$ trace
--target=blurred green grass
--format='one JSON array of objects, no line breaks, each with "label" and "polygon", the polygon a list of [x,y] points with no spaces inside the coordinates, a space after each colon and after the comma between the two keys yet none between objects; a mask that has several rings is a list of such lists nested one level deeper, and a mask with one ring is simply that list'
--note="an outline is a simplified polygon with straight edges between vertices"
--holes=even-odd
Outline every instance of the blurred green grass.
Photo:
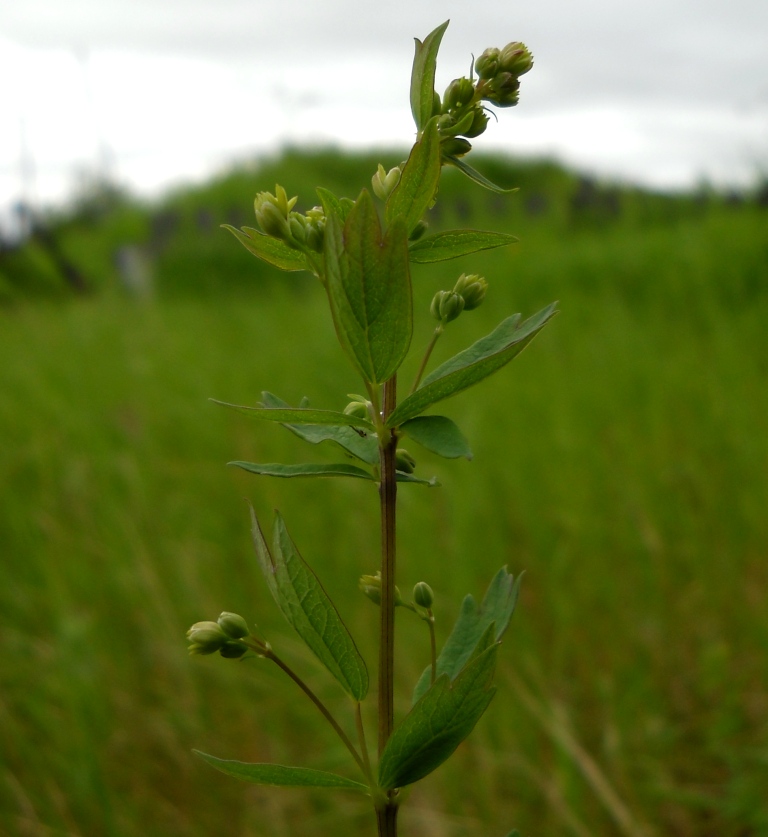
[{"label": "blurred green grass", "polygon": [[[527,573],[521,603],[501,653],[500,692],[476,731],[452,761],[414,790],[402,814],[403,833],[442,837],[485,834],[661,835],[768,835],[768,619],[768,483],[768,214],[760,207],[620,190],[577,204],[578,179],[554,166],[511,169],[489,158],[485,172],[525,187],[503,207],[482,193],[446,177],[435,227],[468,224],[515,231],[523,240],[514,249],[413,272],[419,318],[414,345],[428,341],[428,299],[463,270],[484,272],[492,285],[485,306],[453,323],[435,354],[438,363],[518,309],[528,315],[557,297],[563,312],[519,359],[489,382],[443,405],[472,441],[476,460],[448,464],[414,448],[421,475],[438,475],[443,488],[400,490],[400,587],[425,579],[436,589],[439,637],[445,638],[464,594],[480,595],[499,565]],[[0,673],[0,832],[12,835],[156,835],[372,833],[367,806],[347,797],[253,788],[215,774],[190,754],[193,747],[224,756],[348,771],[348,756],[308,705],[266,665],[187,658],[183,634],[190,623],[226,610],[244,613],[340,712],[344,699],[282,622],[255,570],[244,498],[251,498],[263,519],[280,508],[296,541],[336,601],[375,671],[375,609],[357,591],[357,576],[377,568],[376,491],[356,483],[264,481],[223,467],[228,460],[289,461],[333,458],[278,428],[259,427],[206,401],[257,402],[261,389],[339,409],[360,385],[337,347],[321,290],[306,278],[267,272],[217,226],[241,202],[245,217],[254,193],[279,177],[293,194],[312,182],[354,195],[373,159],[289,154],[272,165],[172,196],[160,211],[130,205],[106,216],[61,221],[61,241],[101,291],[80,300],[40,289],[26,296],[12,278],[13,303],[0,311],[0,475],[4,487],[0,517],[0,614],[4,655]],[[156,295],[146,300],[128,299],[112,287],[109,239],[149,245],[161,213],[174,217],[155,251]],[[398,712],[403,712],[428,651],[427,636],[399,618]],[[35,255],[15,253],[5,275]]]}]

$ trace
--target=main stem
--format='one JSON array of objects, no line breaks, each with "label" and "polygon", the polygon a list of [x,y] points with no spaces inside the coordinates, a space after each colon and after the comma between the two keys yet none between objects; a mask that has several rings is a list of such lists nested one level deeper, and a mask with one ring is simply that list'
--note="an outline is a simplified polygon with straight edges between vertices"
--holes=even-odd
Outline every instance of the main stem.
[{"label": "main stem", "polygon": [[[397,438],[393,432],[389,438],[381,442],[380,451],[381,560],[381,587],[378,708],[378,750],[380,757],[394,728],[394,665],[396,536],[396,458]],[[383,806],[377,808],[378,837],[397,837],[397,805],[390,799]],[[382,417],[385,423],[396,406],[396,376],[392,376],[384,385],[382,411]]]}]

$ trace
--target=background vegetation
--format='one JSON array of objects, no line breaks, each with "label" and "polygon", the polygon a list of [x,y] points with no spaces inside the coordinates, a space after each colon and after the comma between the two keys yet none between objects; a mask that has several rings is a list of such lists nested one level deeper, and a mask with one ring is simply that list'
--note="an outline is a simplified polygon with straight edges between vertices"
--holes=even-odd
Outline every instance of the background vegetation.
[{"label": "background vegetation", "polygon": [[[521,603],[501,653],[500,693],[459,755],[421,785],[403,811],[403,832],[423,837],[504,836],[514,825],[525,835],[733,837],[768,834],[768,514],[768,212],[759,202],[706,192],[673,196],[601,185],[549,164],[486,158],[475,163],[493,179],[523,188],[502,200],[445,175],[433,227],[466,225],[517,232],[516,248],[413,273],[422,319],[414,340],[429,339],[428,300],[463,270],[484,273],[492,284],[484,306],[453,324],[437,349],[439,363],[517,309],[528,315],[557,297],[563,313],[489,388],[445,404],[472,442],[476,460],[449,464],[415,448],[420,475],[438,475],[443,488],[402,487],[400,587],[426,579],[437,592],[438,637],[445,638],[465,592],[480,595],[499,565],[527,572]],[[310,207],[314,184],[354,197],[379,162],[397,163],[399,156],[290,152],[145,207],[105,188],[86,195],[26,243],[0,252],[0,552],[0,833],[12,835],[162,836],[364,834],[374,830],[368,807],[354,799],[250,787],[215,773],[189,753],[194,746],[223,757],[282,762],[346,771],[348,757],[318,716],[266,665],[187,658],[183,633],[192,622],[229,610],[244,613],[334,706],[343,699],[283,623],[258,577],[249,537],[246,496],[264,518],[279,506],[306,558],[316,567],[371,662],[375,654],[375,609],[357,590],[357,576],[377,567],[375,490],[345,481],[286,485],[223,467],[228,460],[291,461],[328,458],[279,428],[256,426],[207,402],[208,397],[253,404],[265,388],[287,399],[340,409],[359,385],[335,343],[323,293],[309,277],[271,272],[218,227],[223,222],[250,224],[254,193],[278,181]],[[400,615],[399,711],[427,659],[427,632]]]}]

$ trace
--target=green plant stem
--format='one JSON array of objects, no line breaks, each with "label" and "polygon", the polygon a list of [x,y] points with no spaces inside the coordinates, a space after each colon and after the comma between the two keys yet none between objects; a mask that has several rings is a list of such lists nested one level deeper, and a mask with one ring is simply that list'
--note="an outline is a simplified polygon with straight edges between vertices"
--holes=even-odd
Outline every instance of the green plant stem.
[{"label": "green plant stem", "polygon": [[363,773],[368,778],[370,774],[370,768],[366,769],[366,764],[347,735],[327,708],[304,681],[281,659],[269,647],[265,650],[259,650],[258,653],[278,665],[304,692],[324,716],[347,748]]},{"label": "green plant stem", "polygon": [[444,328],[441,322],[436,328],[424,354],[415,379],[410,392],[411,394],[416,391],[421,380],[434,347],[438,339],[443,332]]},{"label": "green plant stem", "polygon": [[430,635],[431,665],[431,684],[434,685],[436,678],[436,664],[437,660],[436,643],[434,624],[434,617],[431,609],[427,609],[428,619],[427,619]]},{"label": "green plant stem", "polygon": [[[379,654],[378,731],[378,751],[380,757],[394,728],[394,712],[393,708],[394,688],[395,579],[396,557],[396,464],[395,460],[397,437],[393,431],[380,444],[381,565],[380,641]],[[389,801],[376,809],[379,837],[397,837],[397,805],[392,802],[390,794]],[[396,376],[392,376],[384,385],[382,418],[384,423],[396,407]]]},{"label": "green plant stem", "polygon": [[358,700],[356,704],[355,718],[359,744],[364,766],[365,773],[372,791],[375,785],[371,768],[369,755],[362,718],[361,704]]}]

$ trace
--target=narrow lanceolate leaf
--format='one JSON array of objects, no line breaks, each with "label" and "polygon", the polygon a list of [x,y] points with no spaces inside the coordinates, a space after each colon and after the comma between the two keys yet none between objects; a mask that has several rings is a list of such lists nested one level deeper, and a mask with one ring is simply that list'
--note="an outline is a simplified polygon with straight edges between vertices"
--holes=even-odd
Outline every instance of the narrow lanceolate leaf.
[{"label": "narrow lanceolate leaf", "polygon": [[[437,660],[437,675],[447,675],[451,681],[458,675],[476,652],[478,644],[492,625],[494,630],[489,640],[499,642],[508,627],[518,599],[521,576],[516,579],[503,567],[499,571],[490,584],[481,604],[479,606],[472,595],[467,595],[463,601],[460,614]],[[413,703],[417,702],[429,688],[431,676],[431,666],[422,673],[413,694]]]},{"label": "narrow lanceolate leaf", "polygon": [[519,187],[505,188],[499,186],[491,181],[460,158],[452,156],[448,156],[443,159],[444,163],[454,166],[458,169],[471,180],[483,187],[498,194],[511,193],[517,191]]},{"label": "narrow lanceolate leaf", "polygon": [[342,412],[304,408],[251,407],[233,404],[211,399],[215,403],[241,412],[256,420],[295,424],[309,424],[356,427],[375,432],[375,428],[371,422],[364,418],[348,415]]},{"label": "narrow lanceolate leaf", "polygon": [[396,482],[411,483],[423,485],[430,487],[438,487],[440,484],[435,477],[427,479],[417,477],[412,474],[408,474],[404,472],[398,471],[396,473]]},{"label": "narrow lanceolate leaf", "polygon": [[458,426],[450,419],[444,416],[419,416],[402,424],[400,430],[412,439],[430,451],[446,458],[456,458],[463,457],[471,461],[473,456],[468,443]]},{"label": "narrow lanceolate leaf", "polygon": [[494,693],[491,683],[493,677],[498,646],[494,644],[476,657],[452,683],[447,675],[440,676],[394,731],[382,754],[379,769],[379,784],[385,791],[414,783],[430,773],[446,760],[469,734],[490,703]]},{"label": "narrow lanceolate leaf", "polygon": [[411,78],[410,103],[417,130],[421,131],[427,123],[432,115],[436,64],[437,56],[443,35],[450,21],[446,21],[428,35],[422,43],[419,39],[415,39],[415,52]]},{"label": "narrow lanceolate leaf", "polygon": [[319,186],[316,190],[326,216],[334,212],[344,220],[346,216],[347,212],[342,201],[338,198],[329,190]]},{"label": "narrow lanceolate leaf", "polygon": [[447,231],[419,239],[409,245],[410,258],[412,262],[421,263],[428,263],[448,260],[483,250],[509,245],[517,242],[518,238],[513,235],[498,232],[471,230]]},{"label": "narrow lanceolate leaf", "polygon": [[369,794],[369,788],[361,783],[333,773],[306,768],[260,763],[248,763],[232,760],[225,760],[194,750],[195,754],[219,771],[238,779],[256,784],[285,787],[317,787],[348,790]]},{"label": "narrow lanceolate leaf", "polygon": [[[379,464],[379,448],[377,438],[371,424],[370,432],[360,429],[359,420],[355,427],[323,424],[297,424],[283,423],[284,427],[300,438],[312,444],[318,444],[325,441],[330,441],[339,445],[349,454],[371,465]],[[291,409],[289,405],[270,392],[264,391],[262,395],[261,407],[281,409]]]},{"label": "narrow lanceolate leaf", "polygon": [[414,145],[397,184],[386,204],[386,218],[390,225],[396,218],[402,217],[409,234],[421,219],[426,210],[432,205],[437,189],[441,171],[440,148],[440,139],[437,126],[437,116],[429,121],[422,135]]},{"label": "narrow lanceolate leaf", "polygon": [[507,318],[491,333],[440,366],[427,376],[417,390],[402,401],[390,416],[387,423],[388,427],[395,427],[420,414],[430,405],[455,394],[479,382],[508,363],[521,352],[556,313],[556,302],[520,324],[520,314]]},{"label": "narrow lanceolate leaf", "polygon": [[293,464],[269,463],[253,463],[241,461],[232,461],[227,464],[258,475],[286,478],[303,477],[349,477],[375,481],[375,477],[367,471],[354,465],[344,463],[330,464],[311,463]]},{"label": "narrow lanceolate leaf", "polygon": [[260,232],[254,228],[243,227],[241,231],[230,225],[223,225],[223,227],[231,232],[252,254],[276,267],[285,271],[294,271],[311,270],[303,253],[287,246],[284,242]]},{"label": "narrow lanceolate leaf", "polygon": [[251,507],[252,533],[259,563],[273,597],[284,616],[318,658],[356,701],[361,701],[367,693],[369,682],[366,666],[354,642],[336,609],[311,568],[305,563],[288,533],[282,517],[277,513],[274,525],[272,551],[268,548],[255,514]]},{"label": "narrow lanceolate leaf", "polygon": [[383,237],[379,219],[369,191],[363,189],[344,225],[334,211],[327,218],[325,232],[325,259],[327,290],[335,327],[342,346],[366,382],[376,385],[389,379],[399,367],[409,348],[412,331],[412,306],[406,230],[402,219],[396,219]]}]

